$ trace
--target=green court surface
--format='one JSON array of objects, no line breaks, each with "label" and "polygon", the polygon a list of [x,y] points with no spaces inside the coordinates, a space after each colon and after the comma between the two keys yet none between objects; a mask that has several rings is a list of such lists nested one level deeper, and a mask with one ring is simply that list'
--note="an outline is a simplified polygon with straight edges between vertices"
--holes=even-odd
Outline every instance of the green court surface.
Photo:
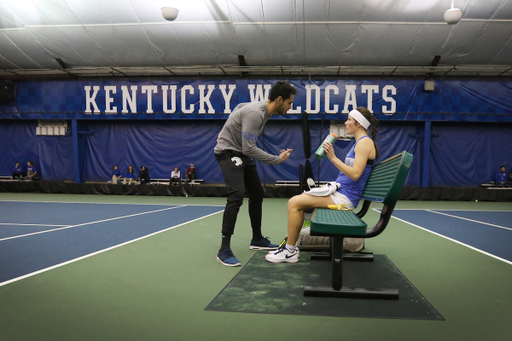
[{"label": "green court surface", "polygon": [[[512,264],[492,257],[394,218],[381,236],[367,240],[366,251],[385,254],[445,320],[424,320],[363,317],[321,316],[213,311],[205,309],[242,269],[222,266],[215,259],[220,243],[221,212],[155,235],[4,285],[0,287],[0,341],[85,340],[247,340],[281,339],[300,340],[460,340],[491,341],[510,340],[512,333]],[[225,205],[225,198],[205,198],[36,194],[0,193],[0,200],[18,200],[23,211],[23,201],[81,202],[174,205]],[[264,199],[263,233],[278,243],[286,234],[286,199]],[[396,209],[460,209],[490,211],[512,209],[510,203],[472,202],[399,202]],[[244,266],[254,257],[264,257],[265,253],[248,250],[251,236],[246,202],[241,210],[232,243],[234,253]],[[370,210],[365,221],[376,221],[378,213]],[[295,264],[277,264],[275,271],[285,266],[294,268]]]}]

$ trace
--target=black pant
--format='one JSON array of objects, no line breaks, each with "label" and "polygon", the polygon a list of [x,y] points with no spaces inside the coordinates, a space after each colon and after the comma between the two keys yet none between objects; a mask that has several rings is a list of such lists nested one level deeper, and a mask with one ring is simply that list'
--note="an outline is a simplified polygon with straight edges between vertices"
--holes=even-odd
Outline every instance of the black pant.
[{"label": "black pant", "polygon": [[13,172],[12,174],[12,178],[14,179],[18,178],[16,179],[20,179],[21,177],[25,177],[26,175],[25,173],[21,173]]},{"label": "black pant", "polygon": [[224,213],[222,227],[222,234],[233,234],[237,217],[240,207],[243,203],[244,194],[246,190],[249,197],[249,214],[253,231],[260,235],[261,231],[262,207],[264,193],[261,184],[255,163],[248,157],[242,154],[226,152],[220,155],[214,155],[221,168],[228,193],[227,202]]}]

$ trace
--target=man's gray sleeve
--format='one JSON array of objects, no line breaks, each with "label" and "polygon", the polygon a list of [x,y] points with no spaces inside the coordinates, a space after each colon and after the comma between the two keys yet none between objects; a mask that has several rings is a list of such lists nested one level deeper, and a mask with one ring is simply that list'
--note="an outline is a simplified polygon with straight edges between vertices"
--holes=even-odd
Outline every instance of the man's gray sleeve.
[{"label": "man's gray sleeve", "polygon": [[260,133],[259,129],[264,125],[263,118],[261,115],[245,115],[242,124],[242,146],[243,154],[248,156],[261,162],[271,164],[278,164],[281,162],[279,156],[270,154],[260,149],[256,146],[256,142]]}]

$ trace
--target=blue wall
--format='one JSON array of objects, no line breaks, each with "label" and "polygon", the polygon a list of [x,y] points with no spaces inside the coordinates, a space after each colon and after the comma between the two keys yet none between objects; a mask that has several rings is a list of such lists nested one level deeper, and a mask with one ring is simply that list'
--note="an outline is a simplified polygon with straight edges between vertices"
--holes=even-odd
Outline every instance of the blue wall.
[{"label": "blue wall", "polygon": [[[81,181],[109,181],[112,164],[117,164],[123,174],[130,163],[138,170],[141,164],[149,168],[151,178],[167,178],[175,165],[184,173],[190,163],[195,163],[199,177],[210,183],[223,183],[222,175],[213,155],[217,136],[223,126],[224,120],[185,121],[181,120],[91,120],[79,122],[79,151]],[[429,158],[429,186],[475,186],[491,180],[501,164],[505,164],[508,172],[512,166],[512,124],[496,123],[433,122]],[[72,136],[35,136],[37,120],[0,120],[0,175],[10,175],[15,161],[19,160],[25,165],[28,160],[34,161],[44,180],[74,180]],[[269,120],[263,134],[258,141],[260,148],[277,155],[282,148],[294,148],[292,155],[285,163],[276,166],[257,163],[263,183],[273,183],[277,180],[298,179],[298,165],[304,162],[301,121]],[[414,153],[414,161],[405,186],[422,186],[424,122],[386,122],[379,127],[378,142],[382,160],[404,150]],[[333,180],[337,175],[337,169],[326,159],[321,161],[319,169],[317,160],[312,155],[311,160],[315,176],[320,172],[320,180]],[[329,129],[329,122],[311,121],[312,154]],[[335,147],[337,155],[342,159],[354,142],[337,141]]]}]

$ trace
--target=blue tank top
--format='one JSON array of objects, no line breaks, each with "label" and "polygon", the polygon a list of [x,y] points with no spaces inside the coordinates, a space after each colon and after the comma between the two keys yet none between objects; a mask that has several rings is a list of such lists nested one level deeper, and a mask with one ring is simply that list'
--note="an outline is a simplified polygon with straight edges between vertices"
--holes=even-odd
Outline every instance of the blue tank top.
[{"label": "blue tank top", "polygon": [[[340,190],[336,191],[344,195],[353,203],[354,207],[357,207],[370,174],[374,164],[367,164],[360,178],[355,182],[342,172],[340,172],[336,181],[337,183],[341,184]],[[352,167],[354,162],[355,156],[354,150],[357,144],[361,139],[366,138],[371,138],[366,135],[360,138],[354,145],[347,154],[344,163],[348,166]]]}]

